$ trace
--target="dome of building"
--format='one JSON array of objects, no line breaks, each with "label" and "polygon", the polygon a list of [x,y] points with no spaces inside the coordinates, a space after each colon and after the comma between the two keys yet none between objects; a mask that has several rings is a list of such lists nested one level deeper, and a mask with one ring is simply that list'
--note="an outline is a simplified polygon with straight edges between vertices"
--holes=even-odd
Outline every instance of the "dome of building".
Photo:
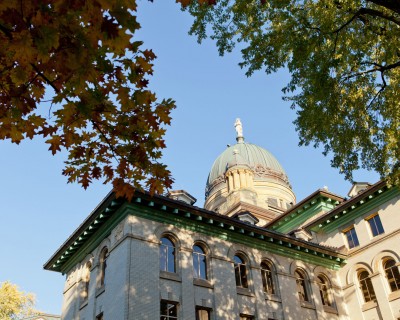
[{"label": "dome of building", "polygon": [[295,197],[285,171],[277,159],[268,151],[262,147],[244,141],[241,122],[238,118],[235,123],[237,135],[235,145],[230,146],[221,153],[214,162],[209,173],[206,185],[206,193],[205,208],[223,214],[230,216],[245,210],[253,213],[260,220],[260,224],[267,222],[288,209],[291,205],[295,203]]},{"label": "dome of building", "polygon": [[[262,167],[271,169],[286,176],[285,170],[274,156],[270,152],[263,148],[254,144],[248,143],[243,141],[229,147],[220,154],[214,162],[210,171],[207,181],[207,188],[211,185],[214,180],[220,176],[225,174],[227,168],[233,165],[247,165],[251,168]],[[237,162],[235,151],[238,152],[240,158],[246,162],[241,164],[242,161]]]}]

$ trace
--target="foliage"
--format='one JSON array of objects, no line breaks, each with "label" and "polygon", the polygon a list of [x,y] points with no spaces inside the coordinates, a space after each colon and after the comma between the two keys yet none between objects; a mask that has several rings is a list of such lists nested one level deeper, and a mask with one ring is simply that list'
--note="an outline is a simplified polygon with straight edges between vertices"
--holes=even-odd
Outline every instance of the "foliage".
[{"label": "foliage", "polygon": [[0,320],[6,320],[19,319],[25,316],[27,316],[33,313],[34,297],[32,294],[26,293],[19,290],[18,286],[7,281],[0,284]]},{"label": "foliage", "polygon": [[[398,136],[400,117],[400,7],[399,1],[383,0],[251,0],[220,0],[214,5],[192,1],[186,9],[196,18],[190,32],[197,35],[199,42],[209,34],[215,39],[221,55],[232,50],[239,42],[243,59],[240,66],[246,68],[248,77],[256,70],[263,69],[268,73],[274,72],[283,67],[287,67],[291,74],[291,80],[283,90],[285,97],[297,111],[296,128],[300,137],[300,145],[324,146],[324,154],[333,153],[332,165],[341,170],[350,181],[353,171],[360,168],[374,169],[384,177],[388,176],[399,184],[400,140]],[[180,1],[185,7],[188,1]]]},{"label": "foliage", "polygon": [[[17,144],[24,139],[39,136],[45,137],[53,155],[64,149],[68,150],[68,159],[63,174],[68,177],[68,182],[78,181],[85,189],[95,179],[101,179],[106,183],[112,181],[118,196],[132,197],[135,187],[144,187],[152,192],[159,192],[173,183],[166,166],[158,162],[161,157],[161,149],[165,147],[163,137],[166,125],[170,124],[170,112],[174,107],[174,102],[169,99],[158,102],[155,94],[147,89],[149,81],[147,77],[153,74],[152,62],[156,57],[152,51],[141,49],[142,42],[134,41],[134,32],[140,28],[135,16],[136,4],[135,0],[47,0],[25,1],[5,0],[0,2],[0,139],[8,139]],[[51,106],[46,109],[44,100],[50,96]]]}]

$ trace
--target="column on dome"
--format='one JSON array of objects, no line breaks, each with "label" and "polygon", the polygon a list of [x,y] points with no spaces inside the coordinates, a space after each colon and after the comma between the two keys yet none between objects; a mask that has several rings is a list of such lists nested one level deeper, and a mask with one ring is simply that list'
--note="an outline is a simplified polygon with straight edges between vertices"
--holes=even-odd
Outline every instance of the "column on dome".
[{"label": "column on dome", "polygon": [[227,175],[227,179],[228,193],[232,191],[233,191],[234,186],[233,185],[233,177],[231,172],[230,171]]},{"label": "column on dome", "polygon": [[238,190],[240,188],[240,184],[239,175],[237,171],[238,170],[233,170],[233,181],[234,185],[233,186],[233,190]]},{"label": "column on dome", "polygon": [[242,169],[237,171],[239,172],[240,183],[240,188],[244,188],[247,187],[246,178],[246,171]]},{"label": "column on dome", "polygon": [[246,188],[247,189],[253,189],[254,187],[253,179],[254,175],[252,171],[252,170],[244,168],[231,168],[226,172],[225,177],[227,184],[228,193],[242,189]]}]

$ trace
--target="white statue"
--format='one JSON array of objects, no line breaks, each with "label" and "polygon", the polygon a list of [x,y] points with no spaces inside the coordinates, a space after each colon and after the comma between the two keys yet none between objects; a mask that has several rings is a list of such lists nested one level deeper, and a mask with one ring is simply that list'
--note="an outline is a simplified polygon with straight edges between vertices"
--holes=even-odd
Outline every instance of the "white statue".
[{"label": "white statue", "polygon": [[243,131],[242,124],[240,120],[240,118],[236,118],[236,120],[234,124],[238,139],[239,137],[243,137]]}]

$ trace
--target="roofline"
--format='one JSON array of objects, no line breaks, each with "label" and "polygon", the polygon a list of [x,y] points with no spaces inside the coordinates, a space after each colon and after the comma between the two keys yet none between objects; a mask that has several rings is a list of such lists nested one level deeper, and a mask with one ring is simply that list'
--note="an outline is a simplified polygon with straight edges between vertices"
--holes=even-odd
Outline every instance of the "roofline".
[{"label": "roofline", "polygon": [[[310,250],[317,251],[323,255],[333,256],[344,262],[347,256],[339,252],[334,248],[313,243],[300,239],[272,230],[267,229],[246,223],[240,221],[211,211],[187,204],[181,201],[175,200],[159,195],[151,195],[147,192],[136,191],[131,203],[146,205],[143,201],[147,201],[148,206],[154,207],[156,203],[162,206],[161,210],[177,210],[174,213],[182,212],[183,213],[187,212],[197,217],[200,216],[210,221],[222,223],[223,227],[232,226],[234,230],[240,233],[252,234],[256,233],[273,240],[274,239],[278,240],[279,244],[283,244],[282,241]],[[109,212],[113,211],[110,216],[124,203],[129,203],[126,199],[121,198],[117,199],[114,193],[110,192],[90,214],[84,221],[52,256],[44,265],[44,269],[56,271],[61,271],[59,267],[54,267],[58,260],[62,260],[63,255],[76,243],[82,241],[79,240],[84,232],[88,233],[89,228],[95,223],[100,216]],[[114,206],[114,211],[109,208]]]},{"label": "roofline", "polygon": [[329,211],[325,214],[317,218],[316,220],[312,221],[304,226],[303,227],[304,229],[311,228],[317,224],[318,224],[322,221],[320,220],[324,220],[328,217],[348,208],[357,203],[364,198],[372,194],[382,188],[388,185],[386,180],[381,180],[376,183],[372,185],[368,188],[364,190],[360,193],[346,201],[343,202],[333,209]]},{"label": "roofline", "polygon": [[274,219],[267,223],[264,227],[269,228],[277,222],[286,217],[295,211],[299,209],[308,202],[314,198],[318,195],[327,197],[331,199],[336,200],[342,203],[344,202],[344,198],[338,195],[323,189],[318,189],[308,196],[296,204],[288,210]]},{"label": "roofline", "polygon": [[45,270],[46,269],[51,270],[51,266],[54,262],[57,257],[58,253],[66,251],[70,247],[72,243],[74,243],[78,236],[83,233],[86,228],[95,220],[96,214],[100,210],[107,206],[111,201],[115,199],[115,192],[110,191],[101,201],[91,212],[87,218],[79,225],[67,239],[56,251],[43,266]]}]

